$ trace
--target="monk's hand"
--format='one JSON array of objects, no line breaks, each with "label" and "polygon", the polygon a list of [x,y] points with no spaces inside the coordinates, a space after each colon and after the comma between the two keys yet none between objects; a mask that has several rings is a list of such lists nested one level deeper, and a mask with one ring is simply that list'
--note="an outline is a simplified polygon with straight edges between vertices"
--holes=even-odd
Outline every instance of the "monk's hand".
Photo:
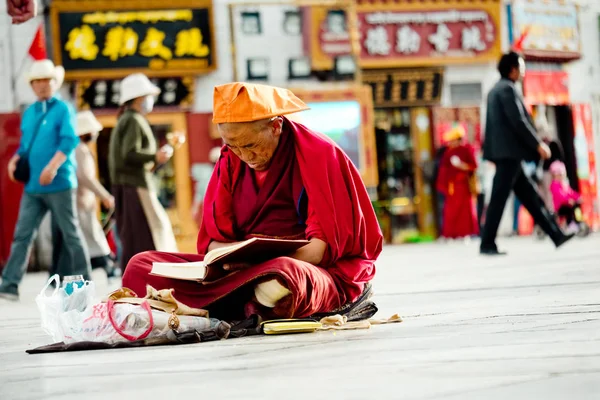
[{"label": "monk's hand", "polygon": [[227,271],[233,271],[245,269],[250,267],[253,264],[247,263],[228,263],[223,265],[223,269]]}]

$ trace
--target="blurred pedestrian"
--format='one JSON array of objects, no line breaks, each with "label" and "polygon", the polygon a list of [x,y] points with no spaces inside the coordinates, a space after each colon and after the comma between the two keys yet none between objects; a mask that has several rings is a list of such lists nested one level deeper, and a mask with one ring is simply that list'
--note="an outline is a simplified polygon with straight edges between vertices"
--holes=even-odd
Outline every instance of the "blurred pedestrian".
[{"label": "blurred pedestrian", "polygon": [[496,169],[491,196],[481,237],[480,254],[497,255],[506,253],[499,252],[495,240],[506,202],[512,189],[522,204],[529,212],[535,221],[553,241],[558,248],[573,236],[563,233],[555,220],[545,206],[543,201],[533,184],[525,175],[521,162],[545,160],[551,157],[550,149],[538,136],[532,119],[515,85],[523,76],[525,68],[524,60],[515,51],[502,55],[498,65],[501,78],[488,94],[487,105],[486,128],[483,149],[485,159],[495,163]]},{"label": "blurred pedestrian", "polygon": [[159,149],[150,125],[145,116],[152,111],[155,97],[160,93],[160,89],[150,82],[146,76],[139,72],[128,76],[122,80],[120,87],[120,110],[117,124],[111,134],[109,149],[109,169],[116,205],[115,212],[117,229],[122,246],[122,256],[120,263],[123,270],[127,266],[129,259],[139,252],[154,250],[172,252],[177,250],[176,242],[168,216],[158,199],[153,177],[153,168],[157,165],[166,164],[173,154],[173,148],[168,144]]},{"label": "blurred pedestrian", "polygon": [[[447,149],[446,143],[443,143],[436,151],[434,158],[433,172],[431,181],[432,187],[436,187],[440,169],[440,165],[444,154]],[[440,233],[440,237],[443,229],[443,218],[444,200],[444,195],[441,191],[437,190],[435,191],[436,205],[436,210],[438,230]]]},{"label": "blurred pedestrian", "polygon": [[444,134],[444,138],[447,148],[441,160],[436,185],[438,192],[442,193],[445,199],[443,211],[442,237],[449,239],[468,238],[478,234],[479,230],[475,200],[478,193],[475,173],[477,168],[475,152],[472,146],[464,142],[465,132],[463,127],[459,125]]},{"label": "blurred pedestrian", "polygon": [[544,161],[542,165],[542,175],[539,189],[543,199],[544,199],[546,205],[551,212],[555,212],[556,210],[554,206],[553,198],[550,190],[550,186],[553,180],[551,171],[550,170],[552,164],[557,161],[561,162],[564,166],[565,161],[564,152],[562,147],[558,140],[556,140],[546,137],[544,141],[550,149],[552,154],[550,158]]},{"label": "blurred pedestrian", "polygon": [[54,95],[64,79],[64,68],[56,67],[49,59],[33,62],[28,78],[32,88],[38,100],[24,111],[21,125],[22,137],[17,153],[11,158],[8,168],[9,178],[25,183],[25,188],[21,203],[9,259],[3,271],[0,287],[0,297],[18,301],[18,286],[26,272],[28,259],[35,235],[44,216],[49,211],[57,223],[65,242],[66,256],[65,273],[83,275],[85,279],[90,279],[90,263],[86,246],[82,241],[82,234],[76,211],[76,195],[77,181],[74,151],[79,142],[75,129],[74,112],[71,106]]},{"label": "blurred pedestrian", "polygon": [[[94,142],[103,127],[91,111],[84,111],[77,114],[77,124],[76,131],[80,139],[80,143],[75,150],[77,165],[77,177],[78,181],[77,200],[78,215],[84,238],[88,248],[92,269],[97,268],[105,269],[109,277],[114,274],[110,248],[102,227],[97,216],[97,200],[100,200],[109,213],[113,211],[115,202],[114,198],[102,185],[97,178],[97,169],[95,159],[89,147],[90,143]],[[58,273],[62,278],[66,272],[60,267],[65,264],[64,258],[67,254],[57,221],[52,219],[53,255],[53,265],[50,274]]]},{"label": "blurred pedestrian", "polygon": [[554,206],[558,216],[564,218],[567,225],[567,232],[576,233],[579,231],[579,224],[582,220],[581,203],[581,195],[571,188],[567,177],[566,168],[563,162],[559,161],[554,161],[550,167],[550,172],[552,176],[552,181],[550,187],[550,191],[552,195]]}]

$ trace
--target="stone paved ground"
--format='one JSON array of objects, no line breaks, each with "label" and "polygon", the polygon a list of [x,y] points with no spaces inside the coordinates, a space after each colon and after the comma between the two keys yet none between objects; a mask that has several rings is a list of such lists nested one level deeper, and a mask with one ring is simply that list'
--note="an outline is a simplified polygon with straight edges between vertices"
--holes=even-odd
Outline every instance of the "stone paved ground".
[{"label": "stone paved ground", "polygon": [[[339,332],[241,339],[185,346],[40,355],[27,355],[23,350],[50,342],[40,330],[33,298],[45,280],[43,275],[28,275],[24,283],[22,304],[16,305],[0,304],[0,399],[51,399],[164,398],[171,395],[183,398],[254,399],[366,399],[370,398],[411,399],[545,399],[600,399],[600,237],[574,240],[558,252],[548,243],[528,238],[500,240],[511,255],[503,258],[483,258],[477,255],[477,243],[432,244],[386,247],[380,262],[375,287],[382,318],[398,312],[406,319],[402,324],[376,327],[368,331]],[[107,292],[106,282],[99,279],[100,291]]]}]

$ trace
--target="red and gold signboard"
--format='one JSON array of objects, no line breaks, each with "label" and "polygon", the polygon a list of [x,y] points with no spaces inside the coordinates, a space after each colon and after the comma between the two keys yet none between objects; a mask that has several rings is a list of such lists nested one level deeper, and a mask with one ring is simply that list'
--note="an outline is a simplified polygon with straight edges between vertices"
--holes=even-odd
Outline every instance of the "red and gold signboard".
[{"label": "red and gold signboard", "polygon": [[[482,0],[472,1],[450,0],[424,0],[418,1],[400,0],[394,1],[373,0],[369,1],[358,1],[357,8],[360,42],[360,65],[364,68],[377,68],[415,66],[428,66],[453,63],[463,63],[495,60],[499,57],[501,50],[500,20],[501,8],[501,0]],[[305,39],[312,61],[314,69],[331,69],[336,56],[350,53],[350,44],[345,22],[337,23],[341,10],[312,7]]]},{"label": "red and gold signboard", "polygon": [[526,100],[529,104],[564,105],[570,103],[568,83],[568,73],[564,71],[526,71],[524,78],[524,93]]},{"label": "red and gold signboard", "polygon": [[582,198],[582,211],[585,220],[593,230],[597,230],[600,226],[600,213],[598,201],[598,189],[592,124],[591,109],[589,104],[577,104],[573,106],[573,118],[575,133],[574,144],[577,162],[577,174],[579,179],[580,191]]},{"label": "red and gold signboard", "polygon": [[346,18],[343,10],[338,10],[328,9],[324,7],[310,7],[305,10],[311,16],[304,19],[305,29],[303,29],[304,35],[304,45],[306,53],[311,55],[311,60],[313,69],[320,70],[329,70],[333,69],[333,59],[337,56],[350,54],[351,50],[350,35],[347,29]]}]

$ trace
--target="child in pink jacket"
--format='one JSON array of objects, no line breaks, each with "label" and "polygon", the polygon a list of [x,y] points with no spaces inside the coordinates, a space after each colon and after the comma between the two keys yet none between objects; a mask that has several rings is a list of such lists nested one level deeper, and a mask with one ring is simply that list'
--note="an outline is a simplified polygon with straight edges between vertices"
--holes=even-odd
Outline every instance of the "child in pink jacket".
[{"label": "child in pink jacket", "polygon": [[578,223],[581,219],[580,200],[580,194],[571,188],[566,173],[566,166],[560,161],[554,161],[550,166],[550,172],[552,176],[552,181],[550,187],[550,191],[553,198],[554,207],[558,215],[565,218],[567,223],[569,232],[576,232],[578,229]]}]

